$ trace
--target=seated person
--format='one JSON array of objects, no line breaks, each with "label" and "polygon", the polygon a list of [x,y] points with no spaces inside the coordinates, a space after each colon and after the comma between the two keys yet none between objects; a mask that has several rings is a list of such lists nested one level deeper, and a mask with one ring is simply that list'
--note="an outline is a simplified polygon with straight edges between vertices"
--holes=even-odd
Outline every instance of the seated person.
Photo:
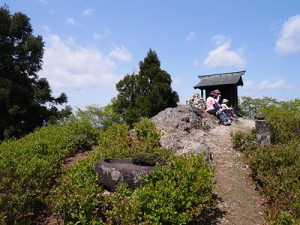
[{"label": "seated person", "polygon": [[206,100],[206,112],[213,115],[216,115],[216,111],[215,106],[216,102],[215,98],[217,97],[215,92],[213,91],[212,90],[209,94],[209,96]]},{"label": "seated person", "polygon": [[228,106],[229,102],[229,100],[225,99],[223,99],[222,102],[221,106],[221,110],[231,119],[233,119],[237,117],[234,112],[233,108]]},{"label": "seated person", "polygon": [[221,96],[221,92],[217,89],[213,91],[216,93],[217,96],[216,101],[219,105],[221,102],[220,103]]},{"label": "seated person", "polygon": [[207,97],[206,104],[207,109],[206,111],[211,114],[215,116],[219,119],[220,123],[224,125],[229,125],[231,124],[231,120],[228,117],[223,111],[222,113],[221,106],[217,103],[218,94],[214,92],[216,91],[211,91],[208,98]]}]

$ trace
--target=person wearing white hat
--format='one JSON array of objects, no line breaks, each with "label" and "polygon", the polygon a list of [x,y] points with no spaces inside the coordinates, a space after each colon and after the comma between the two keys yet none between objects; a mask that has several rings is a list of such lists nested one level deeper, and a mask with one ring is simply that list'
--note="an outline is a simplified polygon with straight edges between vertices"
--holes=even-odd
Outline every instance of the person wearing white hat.
[{"label": "person wearing white hat", "polygon": [[229,100],[228,101],[225,97],[222,101],[221,108],[222,111],[226,113],[225,114],[231,119],[234,119],[236,116],[233,111],[233,108],[232,108],[228,106]]}]

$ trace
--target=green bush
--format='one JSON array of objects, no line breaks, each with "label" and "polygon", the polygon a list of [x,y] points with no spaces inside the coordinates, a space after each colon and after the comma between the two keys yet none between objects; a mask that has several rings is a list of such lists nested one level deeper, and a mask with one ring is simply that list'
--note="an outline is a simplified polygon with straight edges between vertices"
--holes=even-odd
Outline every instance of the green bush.
[{"label": "green bush", "polygon": [[213,204],[212,195],[212,186],[213,170],[205,163],[202,155],[193,155],[188,157],[172,157],[166,166],[161,166],[154,170],[149,176],[144,179],[144,185],[140,188],[133,192],[123,187],[119,189],[117,193],[113,196],[112,204],[114,206],[112,210],[107,213],[112,224],[186,224],[201,215]]},{"label": "green bush", "polygon": [[103,214],[109,206],[105,196],[102,195],[103,191],[99,185],[99,181],[96,173],[95,172],[95,162],[101,159],[101,153],[99,156],[98,152],[94,152],[85,160],[80,161],[73,166],[67,169],[64,176],[61,181],[59,186],[55,187],[48,198],[48,201],[54,213],[64,220],[66,224],[70,224],[78,222],[82,224],[101,224],[105,217]]},{"label": "green bush", "polygon": [[112,125],[105,131],[101,131],[99,134],[99,144],[96,150],[84,160],[80,161],[65,171],[65,175],[62,179],[59,186],[53,189],[48,201],[53,211],[67,223],[80,222],[84,224],[89,223],[100,224],[104,217],[103,213],[109,205],[109,203],[102,194],[103,190],[99,185],[99,181],[95,169],[95,163],[99,160],[105,158],[128,157],[134,152],[128,139],[129,135],[129,127],[125,124],[121,124],[119,125]]},{"label": "green bush", "polygon": [[[65,171],[65,175],[62,179],[60,185],[53,190],[49,200],[55,213],[65,220],[65,224],[140,224],[147,221],[152,225],[156,221],[160,221],[165,224],[183,224],[191,220],[206,210],[212,202],[212,181],[213,171],[205,164],[202,156],[192,156],[188,158],[182,157],[177,158],[168,151],[161,148],[159,142],[159,135],[154,126],[149,120],[144,119],[134,126],[136,136],[132,137],[132,133],[127,125],[112,125],[106,130],[100,132],[99,139],[99,144],[95,152],[86,159],[79,162]],[[168,165],[163,167],[158,167],[155,171],[149,178],[145,178],[143,187],[134,191],[122,185],[119,187],[118,191],[111,195],[104,195],[103,190],[99,183],[95,170],[95,164],[98,160],[106,158],[113,158],[132,157],[134,154],[143,152],[157,154],[169,161]]]},{"label": "green bush", "polygon": [[250,134],[247,134],[239,131],[234,134],[231,134],[231,140],[233,149],[246,153],[250,153],[257,148],[256,141],[256,134],[254,129],[253,129]]},{"label": "green bush", "polygon": [[271,142],[274,144],[282,144],[287,143],[293,140],[300,140],[300,110],[296,111],[292,110],[288,110],[285,108],[278,107],[274,106],[268,106],[270,107],[266,107],[262,108],[262,112],[266,115],[266,119],[269,125],[271,134]]},{"label": "green bush", "polygon": [[60,185],[53,190],[49,201],[52,206],[54,212],[64,219],[68,223],[78,222],[85,223],[95,223],[103,220],[103,214],[107,208],[112,207],[109,200],[102,196],[103,191],[99,184],[95,170],[95,164],[98,160],[106,158],[121,158],[130,157],[139,152],[147,152],[151,153],[156,152],[160,153],[164,157],[168,157],[168,153],[159,147],[159,135],[154,126],[150,120],[143,119],[140,123],[135,124],[134,128],[137,127],[136,137],[131,137],[129,125],[123,124],[116,124],[112,125],[105,130],[100,131],[98,137],[98,145],[95,152],[93,154],[89,155],[87,159],[79,162],[74,166],[66,170],[65,175],[61,181]]},{"label": "green bush", "polygon": [[300,220],[300,158],[299,143],[296,142],[292,143],[277,145],[268,145],[260,147],[251,157],[250,162],[253,174],[259,185],[263,194],[267,196],[270,207],[271,216],[275,218],[275,219],[282,218],[283,214],[287,216],[287,213],[295,219]]},{"label": "green bush", "polygon": [[46,207],[45,200],[50,188],[56,183],[56,179],[61,172],[63,160],[67,157],[79,151],[90,149],[95,143],[96,130],[92,128],[90,124],[80,123],[64,126],[50,126],[40,129],[33,133],[28,135],[21,139],[3,142],[0,146],[0,175],[1,179],[0,186],[0,194],[1,198],[0,203],[0,221],[3,223],[23,223],[30,222],[38,212]]},{"label": "green bush", "polygon": [[232,139],[233,147],[238,150],[245,152],[249,159],[253,177],[257,183],[261,191],[267,198],[269,206],[268,213],[271,224],[280,224],[284,225],[291,224],[300,224],[300,150],[300,119],[299,100],[288,102],[278,102],[274,101],[261,107],[261,111],[266,115],[266,119],[270,127],[271,139],[272,145],[267,145],[259,146],[255,144],[255,135],[247,135],[240,133],[233,135]]},{"label": "green bush", "polygon": [[144,166],[154,166],[158,164],[161,164],[159,165],[165,164],[165,160],[162,156],[162,155],[157,152],[153,152],[155,153],[137,153],[132,156],[132,162],[137,165]]}]

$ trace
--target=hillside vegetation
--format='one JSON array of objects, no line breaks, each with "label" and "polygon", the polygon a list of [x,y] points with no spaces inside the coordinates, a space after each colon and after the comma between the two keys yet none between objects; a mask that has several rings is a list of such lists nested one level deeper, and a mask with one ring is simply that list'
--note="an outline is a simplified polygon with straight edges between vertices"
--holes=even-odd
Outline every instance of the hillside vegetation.
[{"label": "hillside vegetation", "polygon": [[[202,155],[196,155],[177,157],[170,152],[160,147],[160,136],[153,123],[145,118],[138,123],[134,125],[135,138],[131,137],[129,128],[127,124],[111,125],[105,130],[97,130],[87,122],[76,123],[60,126],[50,126],[39,130],[19,140],[7,141],[0,146],[1,162],[0,166],[1,180],[1,186],[0,219],[2,224],[32,224],[40,214],[42,209],[52,212],[66,224],[73,224],[77,223],[90,224],[185,224],[203,215],[214,203],[212,196],[214,170],[206,164]],[[144,179],[142,187],[134,191],[123,185],[114,193],[106,196],[104,190],[100,185],[95,170],[96,161],[104,158],[125,157],[130,157],[139,152],[155,152],[165,158],[167,165],[158,167],[150,176]],[[64,170],[62,165],[65,158],[79,151],[91,149],[92,144],[96,146],[94,151],[85,159]]]},{"label": "hillside vegetation", "polygon": [[62,172],[62,167],[64,159],[80,151],[89,149],[95,144],[96,138],[96,130],[88,123],[83,122],[60,126],[50,126],[36,130],[35,132],[24,137],[18,140],[12,140],[3,142],[0,146],[0,175],[1,179],[0,186],[0,194],[1,198],[0,205],[0,218],[1,224],[10,224],[15,222],[22,223],[32,221],[40,211],[46,209],[46,199],[51,188],[56,184],[56,180]]},{"label": "hillside vegetation", "polygon": [[233,144],[236,149],[245,152],[249,160],[253,176],[263,195],[267,197],[269,208],[268,213],[271,224],[300,224],[300,137],[300,104],[299,100],[288,102],[279,102],[273,99],[266,98],[258,100],[252,100],[252,104],[264,113],[270,128],[272,145],[257,146],[255,142],[255,132],[251,135],[247,135],[240,133],[233,136]]}]

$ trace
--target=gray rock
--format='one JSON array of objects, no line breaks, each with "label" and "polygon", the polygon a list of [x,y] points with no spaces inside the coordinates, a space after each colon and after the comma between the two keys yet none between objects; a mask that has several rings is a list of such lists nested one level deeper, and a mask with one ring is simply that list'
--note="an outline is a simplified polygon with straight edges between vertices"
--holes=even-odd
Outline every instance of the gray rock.
[{"label": "gray rock", "polygon": [[160,130],[162,135],[161,140],[161,145],[179,155],[193,153],[197,154],[204,153],[207,161],[211,161],[211,153],[206,139],[207,131],[212,128],[218,125],[218,121],[216,117],[210,115],[203,112],[203,116],[197,116],[190,105],[182,105],[175,108],[168,108],[158,114],[151,119],[154,123],[159,131]]},{"label": "gray rock", "polygon": [[101,160],[96,163],[96,171],[98,175],[100,183],[105,189],[112,192],[116,190],[118,186],[122,183],[126,183],[130,188],[135,189],[141,185],[141,180],[142,176],[147,174],[156,167],[154,166],[140,166],[133,164],[132,159],[130,158],[119,158],[121,159],[115,158],[117,159],[107,159]]}]

